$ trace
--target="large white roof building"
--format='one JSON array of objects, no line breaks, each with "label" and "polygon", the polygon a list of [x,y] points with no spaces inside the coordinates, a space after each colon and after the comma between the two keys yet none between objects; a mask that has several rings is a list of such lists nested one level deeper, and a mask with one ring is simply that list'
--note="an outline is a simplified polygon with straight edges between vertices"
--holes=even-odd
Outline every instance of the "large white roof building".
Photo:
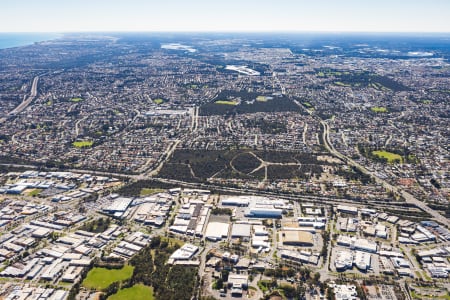
[{"label": "large white roof building", "polygon": [[207,227],[205,235],[205,238],[210,240],[217,241],[228,237],[229,228],[230,224],[226,223],[216,222],[210,222]]}]

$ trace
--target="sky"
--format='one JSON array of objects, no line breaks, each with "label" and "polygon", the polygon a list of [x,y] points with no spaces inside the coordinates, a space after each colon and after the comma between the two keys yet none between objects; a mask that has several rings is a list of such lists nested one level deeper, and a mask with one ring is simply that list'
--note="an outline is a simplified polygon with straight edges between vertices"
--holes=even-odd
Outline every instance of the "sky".
[{"label": "sky", "polygon": [[288,31],[365,32],[450,32],[450,0],[240,0],[70,0],[0,0],[0,32],[74,32],[105,31],[205,31],[248,32],[252,31],[265,32]]}]

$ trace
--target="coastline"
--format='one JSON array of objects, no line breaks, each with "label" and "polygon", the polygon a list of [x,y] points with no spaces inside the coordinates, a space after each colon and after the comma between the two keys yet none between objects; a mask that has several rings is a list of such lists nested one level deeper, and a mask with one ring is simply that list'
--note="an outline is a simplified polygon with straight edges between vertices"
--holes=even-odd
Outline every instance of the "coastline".
[{"label": "coastline", "polygon": [[35,43],[46,41],[54,40],[61,37],[63,34],[55,33],[0,33],[0,50],[11,48],[21,47],[26,46],[32,45]]}]

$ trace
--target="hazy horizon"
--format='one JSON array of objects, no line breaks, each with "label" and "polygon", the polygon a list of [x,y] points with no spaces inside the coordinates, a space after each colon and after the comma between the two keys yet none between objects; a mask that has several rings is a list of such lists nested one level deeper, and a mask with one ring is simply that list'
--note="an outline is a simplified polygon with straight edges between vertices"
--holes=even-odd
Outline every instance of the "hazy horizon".
[{"label": "hazy horizon", "polygon": [[131,31],[125,30],[121,31],[119,30],[99,31],[94,30],[90,31],[4,31],[0,31],[0,34],[5,35],[29,34],[30,35],[53,34],[57,35],[86,34],[86,35],[93,34],[162,34],[166,33],[175,34],[246,34],[264,34],[271,35],[269,34],[303,35],[301,34],[307,35],[311,34],[322,35],[360,35],[375,36],[379,35],[388,36],[414,36],[418,35],[427,36],[446,35],[450,35],[450,31],[432,32],[406,32],[397,31],[399,32],[377,31],[299,31],[289,31],[285,30],[271,31],[230,31],[222,30],[208,31],[206,30],[202,31],[164,30],[159,31],[141,30],[142,31],[137,30]]},{"label": "hazy horizon", "polygon": [[303,0],[274,0],[218,1],[196,0],[191,1],[173,0],[158,2],[139,0],[120,1],[116,0],[99,0],[95,1],[81,0],[68,2],[52,0],[33,1],[29,0],[7,1],[1,5],[0,18],[0,33],[28,33],[37,32],[41,33],[104,32],[257,32],[268,33],[273,32],[352,33],[450,33],[450,20],[447,16],[450,11],[450,1],[442,0],[411,0],[407,2],[399,0],[362,1],[358,0],[319,0],[314,2]]}]

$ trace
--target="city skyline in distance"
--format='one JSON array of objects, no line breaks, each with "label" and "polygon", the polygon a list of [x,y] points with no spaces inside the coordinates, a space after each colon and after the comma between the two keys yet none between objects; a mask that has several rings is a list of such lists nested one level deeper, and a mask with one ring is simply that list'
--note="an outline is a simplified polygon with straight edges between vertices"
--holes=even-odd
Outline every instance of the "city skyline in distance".
[{"label": "city skyline in distance", "polygon": [[125,1],[107,0],[91,1],[83,0],[68,2],[49,0],[36,1],[28,0],[18,0],[2,3],[0,14],[0,32],[130,32],[134,31],[149,32],[155,31],[184,32],[317,32],[433,32],[446,33],[450,32],[450,20],[447,16],[450,11],[450,1],[434,0],[427,1],[413,0],[408,2],[397,0],[364,1],[352,0],[334,1],[330,0],[308,1],[301,0],[297,1],[285,0],[276,1],[262,0],[258,1],[252,0],[209,1],[203,0],[190,1],[172,0],[154,3],[153,1],[133,0]]}]

